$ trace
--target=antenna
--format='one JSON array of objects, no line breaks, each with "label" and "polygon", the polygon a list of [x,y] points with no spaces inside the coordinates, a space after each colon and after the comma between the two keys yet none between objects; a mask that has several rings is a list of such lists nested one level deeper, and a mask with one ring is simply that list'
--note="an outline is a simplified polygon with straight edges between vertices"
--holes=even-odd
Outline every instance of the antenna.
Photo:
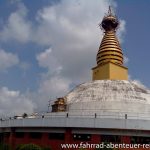
[{"label": "antenna", "polygon": [[109,4],[108,15],[112,15],[112,13],[111,6]]}]

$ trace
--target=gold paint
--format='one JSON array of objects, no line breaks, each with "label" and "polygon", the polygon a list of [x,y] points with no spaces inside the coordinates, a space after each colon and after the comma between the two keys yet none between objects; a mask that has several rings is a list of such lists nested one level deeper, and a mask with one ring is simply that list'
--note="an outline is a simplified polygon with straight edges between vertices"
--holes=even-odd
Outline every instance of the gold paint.
[{"label": "gold paint", "polygon": [[92,79],[95,80],[105,80],[103,79],[112,80],[128,80],[128,69],[126,67],[118,65],[115,64],[117,63],[111,62],[108,63],[108,62],[100,66],[98,66],[92,69],[93,71],[93,75]]},{"label": "gold paint", "polygon": [[57,99],[52,106],[52,112],[62,112],[66,111],[66,105],[65,98],[61,97],[63,98],[57,98]]},{"label": "gold paint", "polygon": [[113,16],[112,13],[109,12],[107,16],[104,17],[102,21],[101,26],[105,31],[104,32],[105,34],[103,38],[102,39],[97,55],[96,59],[97,61],[97,66],[91,70],[93,70],[93,80],[114,79],[115,80],[127,80],[128,78],[128,70],[127,68],[123,66],[123,55],[121,47],[118,40],[116,36],[116,30],[119,23],[119,22],[116,17],[117,16]]},{"label": "gold paint", "polygon": [[[107,52],[109,51],[109,53],[105,53],[109,55],[106,57],[110,58],[109,60],[110,62],[114,62],[114,58],[115,60],[115,62],[121,65],[123,64],[123,54],[119,55],[121,54],[117,51],[122,51],[119,43],[115,35],[115,31],[106,31],[106,32],[103,38],[100,46],[99,49],[97,56],[97,64],[99,65],[105,63],[102,61],[106,59],[102,58],[105,56],[101,55],[102,51],[104,54],[104,51],[108,51]],[[116,59],[118,59],[117,55],[118,57],[118,55],[121,56],[122,63],[119,62],[121,61],[116,62]],[[112,57],[111,55],[113,55],[115,51],[116,55],[117,56]],[[111,41],[108,40],[112,39],[111,40]],[[110,32],[111,34],[109,34]],[[109,36],[111,35],[111,37]]]}]

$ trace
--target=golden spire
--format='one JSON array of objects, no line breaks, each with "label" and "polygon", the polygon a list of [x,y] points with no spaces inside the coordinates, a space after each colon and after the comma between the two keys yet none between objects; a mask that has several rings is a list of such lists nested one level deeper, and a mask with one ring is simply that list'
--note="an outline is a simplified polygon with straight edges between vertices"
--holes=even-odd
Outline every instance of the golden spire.
[{"label": "golden spire", "polygon": [[105,34],[101,42],[98,53],[97,54],[96,61],[97,59],[97,66],[92,69],[93,71],[93,80],[101,80],[105,79],[116,80],[127,80],[128,78],[128,70],[127,68],[123,66],[123,54],[118,40],[116,36],[116,31],[119,24],[119,22],[116,16],[114,15],[113,14],[110,7],[109,8],[107,15],[105,16],[104,17],[100,25],[100,26],[104,31]]},{"label": "golden spire", "polygon": [[100,45],[99,50],[97,56],[97,63],[98,65],[103,64],[107,62],[112,62],[121,65],[123,65],[123,54],[119,43],[115,34],[117,28],[119,24],[119,22],[116,16],[113,15],[111,9],[109,5],[109,10],[107,15],[103,18],[102,23],[100,25],[102,29],[103,29],[105,34]]}]

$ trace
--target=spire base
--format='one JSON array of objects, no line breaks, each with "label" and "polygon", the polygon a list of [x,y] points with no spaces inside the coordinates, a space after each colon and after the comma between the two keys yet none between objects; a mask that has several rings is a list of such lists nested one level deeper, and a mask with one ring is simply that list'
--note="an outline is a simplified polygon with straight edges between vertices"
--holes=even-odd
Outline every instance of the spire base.
[{"label": "spire base", "polygon": [[95,80],[106,80],[104,79],[111,80],[128,80],[128,68],[125,67],[114,63],[112,62],[107,62],[107,63],[100,65],[97,66],[93,68],[92,67],[93,75],[92,79]]}]

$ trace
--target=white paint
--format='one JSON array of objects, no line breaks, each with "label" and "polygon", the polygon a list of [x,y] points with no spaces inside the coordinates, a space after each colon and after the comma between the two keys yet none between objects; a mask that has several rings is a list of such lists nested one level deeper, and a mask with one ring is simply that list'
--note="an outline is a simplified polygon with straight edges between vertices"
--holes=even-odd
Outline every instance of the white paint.
[{"label": "white paint", "polygon": [[96,80],[98,81],[93,81],[81,84],[74,89],[66,96],[66,100],[68,107],[69,108],[67,108],[70,113],[86,115],[95,114],[93,113],[102,114],[110,114],[114,115],[116,112],[116,114],[123,113],[130,114],[130,116],[140,116],[144,115],[149,116],[150,112],[150,90],[137,83],[131,81],[123,80]]}]

